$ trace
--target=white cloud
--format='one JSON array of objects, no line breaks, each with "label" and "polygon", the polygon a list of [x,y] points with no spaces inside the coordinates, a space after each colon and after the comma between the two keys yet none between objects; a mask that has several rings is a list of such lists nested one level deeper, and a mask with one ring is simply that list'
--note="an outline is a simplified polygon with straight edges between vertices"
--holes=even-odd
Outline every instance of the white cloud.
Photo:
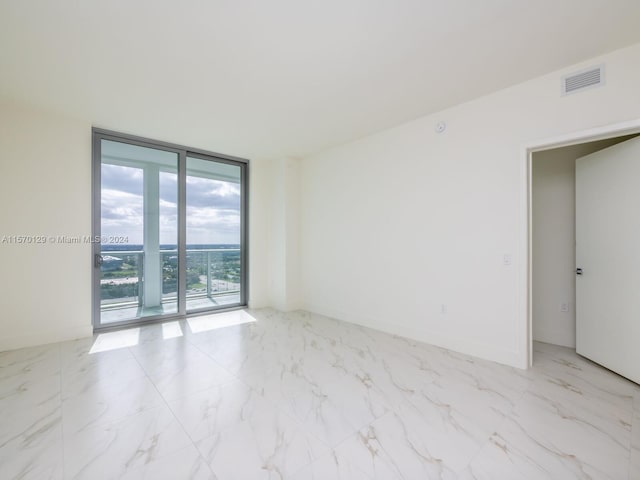
[{"label": "white cloud", "polygon": [[[189,244],[238,244],[240,240],[240,189],[237,184],[207,179],[189,177],[187,189],[187,240]],[[103,165],[103,180],[101,205],[102,215],[102,235],[128,237],[130,244],[143,244],[144,206],[142,191],[142,173],[141,169]],[[174,174],[165,174],[161,180],[161,197],[159,205],[160,217],[160,244],[175,244],[177,240],[177,206]]]}]

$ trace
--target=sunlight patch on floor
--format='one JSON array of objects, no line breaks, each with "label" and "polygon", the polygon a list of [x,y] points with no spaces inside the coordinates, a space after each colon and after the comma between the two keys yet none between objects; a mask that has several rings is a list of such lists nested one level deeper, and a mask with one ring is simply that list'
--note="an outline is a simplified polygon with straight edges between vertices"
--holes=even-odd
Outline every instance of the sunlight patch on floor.
[{"label": "sunlight patch on floor", "polygon": [[182,337],[184,334],[181,327],[180,322],[176,321],[164,323],[163,322],[162,327],[163,339],[165,340],[173,338]]},{"label": "sunlight patch on floor", "polygon": [[91,354],[124,348],[138,345],[139,342],[140,328],[133,328],[114,332],[110,332],[98,334],[93,345],[89,352]]},{"label": "sunlight patch on floor", "polygon": [[187,321],[192,333],[199,333],[226,327],[230,326],[256,322],[254,317],[244,310],[237,310],[235,311],[227,312],[189,318]]}]

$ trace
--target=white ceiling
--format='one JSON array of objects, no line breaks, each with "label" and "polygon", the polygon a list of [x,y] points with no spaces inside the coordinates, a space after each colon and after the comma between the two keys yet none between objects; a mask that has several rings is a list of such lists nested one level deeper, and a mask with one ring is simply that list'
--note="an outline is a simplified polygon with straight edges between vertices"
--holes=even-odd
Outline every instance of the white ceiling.
[{"label": "white ceiling", "polygon": [[299,157],[378,131],[588,58],[640,41],[640,0],[106,0],[0,0],[0,96],[39,105],[91,120],[93,125],[249,158]]}]

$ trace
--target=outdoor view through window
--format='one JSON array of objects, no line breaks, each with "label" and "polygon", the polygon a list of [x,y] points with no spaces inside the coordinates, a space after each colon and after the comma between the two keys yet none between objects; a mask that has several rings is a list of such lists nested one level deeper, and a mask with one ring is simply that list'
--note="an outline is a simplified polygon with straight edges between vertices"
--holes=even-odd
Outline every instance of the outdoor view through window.
[{"label": "outdoor view through window", "polygon": [[[101,139],[100,218],[101,254],[100,277],[100,325],[177,313],[180,309],[179,289],[179,217],[181,209],[179,203],[179,153],[110,140]],[[213,161],[189,154],[186,158],[186,229],[185,236],[186,258],[184,272],[185,292],[184,307],[187,312],[241,303],[241,231],[242,167],[236,164]]]}]

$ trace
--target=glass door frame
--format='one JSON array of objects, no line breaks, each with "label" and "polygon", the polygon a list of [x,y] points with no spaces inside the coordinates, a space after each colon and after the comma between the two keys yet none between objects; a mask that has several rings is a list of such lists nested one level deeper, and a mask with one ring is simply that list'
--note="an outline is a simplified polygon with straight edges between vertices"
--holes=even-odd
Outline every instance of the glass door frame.
[{"label": "glass door frame", "polygon": [[[176,313],[139,317],[133,319],[105,324],[101,324],[101,293],[100,289],[101,271],[98,261],[101,254],[101,242],[93,240],[91,261],[92,275],[92,320],[94,331],[101,331],[128,326],[167,321],[214,312],[244,308],[248,303],[248,242],[249,160],[169,143],[93,127],[92,136],[92,239],[101,239],[101,197],[102,139],[178,154],[177,185],[178,189],[178,236],[177,240],[178,256],[178,277],[177,300],[178,308]],[[199,309],[187,312],[186,307],[186,286],[187,250],[186,240],[187,218],[186,186],[187,168],[187,156],[240,167],[241,176],[240,221],[240,302],[236,304]]]}]

